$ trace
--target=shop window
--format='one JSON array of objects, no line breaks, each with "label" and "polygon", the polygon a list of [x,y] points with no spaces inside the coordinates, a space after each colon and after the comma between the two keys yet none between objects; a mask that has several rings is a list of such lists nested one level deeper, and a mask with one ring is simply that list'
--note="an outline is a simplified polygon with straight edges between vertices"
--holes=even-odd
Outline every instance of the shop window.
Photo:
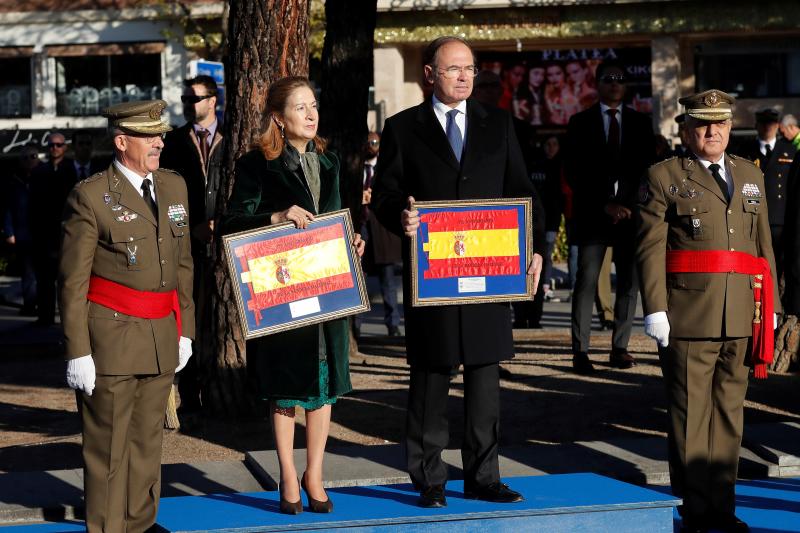
[{"label": "shop window", "polygon": [[774,98],[800,96],[800,51],[800,46],[793,43],[774,42],[768,43],[753,42],[715,43],[698,45],[695,50],[696,90],[702,91],[714,88],[720,89],[739,98]]},{"label": "shop window", "polygon": [[118,103],[161,98],[161,55],[156,53],[145,54],[99,55],[56,57],[56,75],[57,115],[62,116],[84,116],[99,115],[104,108]]},{"label": "shop window", "polygon": [[23,117],[31,117],[31,57],[27,57],[0,57],[0,70],[3,74],[0,78],[0,117],[6,118]]}]

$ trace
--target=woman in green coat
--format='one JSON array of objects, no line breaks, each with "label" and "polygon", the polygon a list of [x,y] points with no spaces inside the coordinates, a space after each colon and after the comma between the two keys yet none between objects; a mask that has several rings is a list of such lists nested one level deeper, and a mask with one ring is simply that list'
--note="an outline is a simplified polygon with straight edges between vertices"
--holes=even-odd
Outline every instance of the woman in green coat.
[{"label": "woman in green coat", "polygon": [[[280,508],[283,513],[296,514],[302,511],[300,487],[304,488],[312,512],[332,512],[332,503],[323,489],[322,472],[323,455],[330,425],[331,407],[338,397],[351,390],[348,365],[349,339],[347,319],[338,319],[255,339],[247,343],[248,365],[257,377],[263,396],[270,401],[271,418],[280,468]],[[319,117],[315,95],[306,78],[288,77],[277,81],[270,87],[267,104],[270,115],[268,128],[261,138],[259,147],[245,154],[236,164],[236,178],[225,221],[225,233],[240,231],[291,221],[300,229],[306,228],[315,215],[340,209],[339,184],[339,161],[333,153],[325,150],[326,142],[317,135]],[[295,412],[297,405],[306,410],[307,462],[306,469],[299,483],[293,459]],[[359,256],[363,254],[364,243],[356,233],[353,245]]]}]

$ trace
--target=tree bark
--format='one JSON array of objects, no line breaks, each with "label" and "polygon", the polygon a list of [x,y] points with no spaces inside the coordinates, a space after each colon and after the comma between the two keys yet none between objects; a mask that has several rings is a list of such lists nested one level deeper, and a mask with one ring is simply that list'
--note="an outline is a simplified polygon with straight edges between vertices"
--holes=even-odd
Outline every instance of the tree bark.
[{"label": "tree bark", "polygon": [[[264,129],[267,93],[272,82],[288,75],[308,75],[309,0],[231,0],[225,58],[226,88],[226,105],[223,132],[224,139],[220,189],[217,200],[217,228],[233,188],[235,161],[252,147]],[[198,324],[201,375],[204,406],[214,414],[238,415],[251,413],[255,405],[246,380],[246,350],[219,233],[215,241],[213,263],[213,281],[208,288],[208,297]]]}]

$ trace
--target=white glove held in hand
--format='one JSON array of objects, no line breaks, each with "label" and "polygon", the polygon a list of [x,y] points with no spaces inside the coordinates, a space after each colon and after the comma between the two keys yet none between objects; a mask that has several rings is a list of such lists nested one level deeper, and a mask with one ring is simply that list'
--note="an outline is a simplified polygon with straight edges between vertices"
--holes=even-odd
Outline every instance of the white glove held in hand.
[{"label": "white glove held in hand", "polygon": [[69,387],[73,389],[80,390],[91,396],[95,387],[96,375],[95,365],[91,354],[69,360],[67,364],[66,380]]},{"label": "white glove held in hand", "polygon": [[645,318],[645,334],[657,341],[658,345],[662,347],[667,347],[670,330],[670,326],[666,312],[661,311],[647,315]]},{"label": "white glove held in hand", "polygon": [[179,364],[175,371],[176,373],[180,371],[185,367],[189,360],[192,355],[192,340],[189,338],[181,336],[179,340]]}]

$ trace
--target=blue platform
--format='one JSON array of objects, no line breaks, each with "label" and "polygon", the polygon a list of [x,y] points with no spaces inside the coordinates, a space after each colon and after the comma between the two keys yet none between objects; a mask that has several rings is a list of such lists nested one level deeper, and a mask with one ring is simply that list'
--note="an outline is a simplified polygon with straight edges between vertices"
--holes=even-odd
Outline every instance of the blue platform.
[{"label": "blue platform", "polygon": [[[335,505],[334,513],[323,515],[305,512],[295,517],[278,513],[278,492],[264,492],[168,498],[162,499],[157,523],[169,532],[249,533],[253,532],[331,530],[345,528],[350,531],[452,532],[486,530],[502,532],[538,531],[559,532],[588,531],[673,533],[673,508],[679,501],[669,495],[592,474],[566,474],[546,476],[509,478],[511,486],[525,495],[525,501],[513,504],[499,504],[463,499],[462,481],[449,482],[446,493],[448,507],[440,509],[423,509],[416,506],[418,495],[409,485],[347,487],[327,490]],[[82,531],[82,522],[2,527],[2,533],[56,533]]]}]

